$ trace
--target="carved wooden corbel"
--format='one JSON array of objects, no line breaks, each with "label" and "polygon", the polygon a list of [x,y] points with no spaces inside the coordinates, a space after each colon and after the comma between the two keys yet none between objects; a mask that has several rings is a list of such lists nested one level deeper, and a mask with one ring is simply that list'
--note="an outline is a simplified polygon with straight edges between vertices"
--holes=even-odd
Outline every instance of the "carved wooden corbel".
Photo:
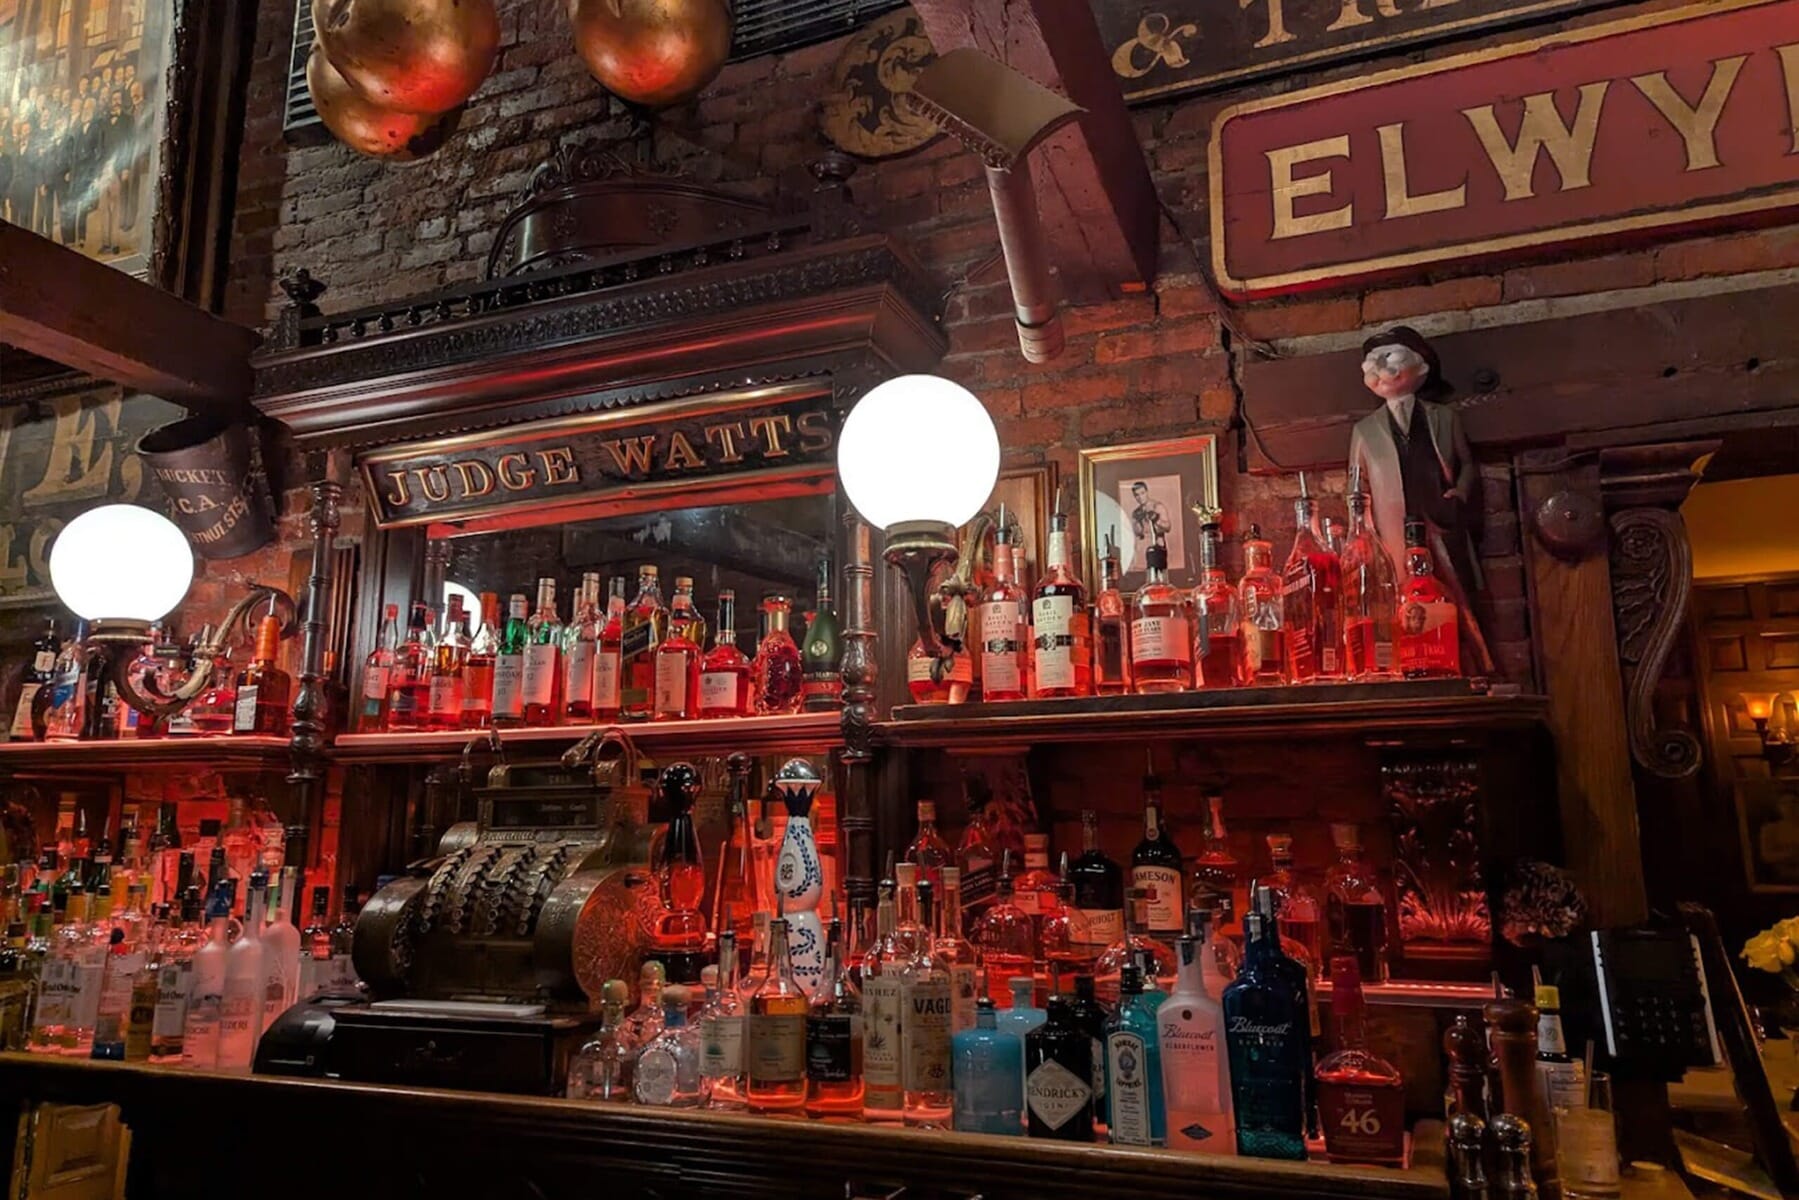
[{"label": "carved wooden corbel", "polygon": [[1683,729],[1657,729],[1654,703],[1657,686],[1686,616],[1692,588],[1691,548],[1679,513],[1658,507],[1624,509],[1612,515],[1610,556],[1613,584],[1613,604],[1626,692],[1626,721],[1632,757],[1640,767],[1664,779],[1683,779],[1699,771],[1701,748],[1695,735]]}]

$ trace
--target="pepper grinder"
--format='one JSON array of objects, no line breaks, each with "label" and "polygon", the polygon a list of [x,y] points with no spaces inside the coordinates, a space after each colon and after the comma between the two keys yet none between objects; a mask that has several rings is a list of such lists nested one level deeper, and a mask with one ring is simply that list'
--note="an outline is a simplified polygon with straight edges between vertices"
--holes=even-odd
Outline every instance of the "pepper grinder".
[{"label": "pepper grinder", "polygon": [[[1561,1200],[1553,1137],[1549,1135],[1551,1117],[1536,1084],[1538,1010],[1534,1004],[1520,999],[1505,999],[1488,1002],[1483,1008],[1500,1071],[1502,1095],[1496,1105],[1519,1121],[1527,1123],[1524,1143],[1530,1150],[1531,1171],[1537,1188],[1546,1200]],[[1500,1118],[1495,1116],[1491,1124],[1497,1130]]]},{"label": "pepper grinder", "polygon": [[1452,1200],[1489,1200],[1488,1181],[1485,1166],[1485,1147],[1486,1121],[1473,1111],[1461,1111],[1450,1116],[1447,1126],[1449,1181]]}]

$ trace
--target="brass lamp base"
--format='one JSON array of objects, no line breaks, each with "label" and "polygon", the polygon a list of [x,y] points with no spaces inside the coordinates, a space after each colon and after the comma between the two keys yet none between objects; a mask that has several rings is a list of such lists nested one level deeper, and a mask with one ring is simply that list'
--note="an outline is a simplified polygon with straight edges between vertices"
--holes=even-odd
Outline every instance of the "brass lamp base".
[{"label": "brass lamp base", "polygon": [[956,563],[958,556],[953,527],[937,521],[899,522],[886,531],[885,560],[902,574],[914,605],[919,643],[928,655],[940,658],[946,653],[936,639],[929,606],[932,576],[939,566]]}]

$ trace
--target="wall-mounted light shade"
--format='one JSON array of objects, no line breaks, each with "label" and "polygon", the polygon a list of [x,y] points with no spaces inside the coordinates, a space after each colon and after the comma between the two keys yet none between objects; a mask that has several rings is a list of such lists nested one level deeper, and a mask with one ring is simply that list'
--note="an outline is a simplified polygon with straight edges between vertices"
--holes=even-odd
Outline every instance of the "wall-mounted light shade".
[{"label": "wall-mounted light shade", "polygon": [[846,418],[839,441],[838,469],[847,496],[863,519],[882,530],[909,522],[932,522],[958,527],[972,518],[991,493],[999,473],[1000,447],[993,421],[978,397],[954,382],[932,375],[905,375],[881,383],[864,395]]},{"label": "wall-mounted light shade", "polygon": [[49,567],[53,587],[63,604],[84,620],[126,620],[148,622],[162,618],[185,597],[193,578],[193,553],[184,535],[172,521],[156,511],[135,505],[117,504],[96,507],[76,517],[60,532],[50,550]]}]

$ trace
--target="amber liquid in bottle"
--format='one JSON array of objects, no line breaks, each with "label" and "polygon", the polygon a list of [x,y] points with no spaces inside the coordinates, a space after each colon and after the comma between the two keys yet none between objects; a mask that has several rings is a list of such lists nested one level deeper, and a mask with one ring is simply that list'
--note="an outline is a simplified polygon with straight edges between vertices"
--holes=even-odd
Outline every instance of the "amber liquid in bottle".
[{"label": "amber liquid in bottle", "polygon": [[482,609],[479,628],[470,643],[468,656],[464,664],[461,727],[467,729],[486,728],[491,722],[495,666],[499,640],[498,630],[499,603],[497,594],[489,592],[481,595]]},{"label": "amber liquid in bottle", "polygon": [[238,675],[232,733],[250,735],[279,735],[284,731],[291,692],[291,677],[277,665],[280,636],[280,620],[272,612],[263,617],[259,625],[254,656],[251,663]]},{"label": "amber liquid in bottle", "polygon": [[593,718],[594,676],[602,614],[599,610],[599,574],[584,573],[570,624],[564,634],[563,706],[566,722],[573,724],[589,723]]},{"label": "amber liquid in bottle", "polygon": [[1208,523],[1202,528],[1200,581],[1193,591],[1195,687],[1207,690],[1240,685],[1243,664],[1240,649],[1240,615],[1237,592],[1230,584],[1220,563],[1220,532],[1216,523]]},{"label": "amber liquid in bottle", "polygon": [[724,589],[718,594],[718,622],[713,646],[703,661],[699,685],[699,716],[706,719],[735,717],[749,715],[751,700],[751,662],[738,645],[735,624],[736,607],[734,590]]},{"label": "amber liquid in bottle", "polygon": [[639,570],[639,594],[624,614],[621,641],[621,713],[628,720],[648,720],[653,715],[655,692],[655,651],[666,635],[668,615],[661,598],[658,568],[646,565]]},{"label": "amber liquid in bottle", "polygon": [[592,716],[597,723],[616,720],[622,712],[622,638],[627,607],[624,576],[615,576],[609,581],[606,611],[602,619],[594,665]]},{"label": "amber liquid in bottle", "polygon": [[428,727],[434,730],[452,730],[460,728],[468,639],[460,595],[454,595],[449,599],[443,634],[434,650],[428,698]]},{"label": "amber liquid in bottle", "polygon": [[524,654],[523,694],[524,702],[524,721],[527,726],[554,726],[560,722],[563,678],[562,625],[557,616],[555,580],[541,577],[538,581],[537,605],[529,620],[529,634]]},{"label": "amber liquid in bottle", "polygon": [[809,1001],[793,977],[788,945],[788,923],[777,917],[770,922],[768,976],[749,998],[745,1045],[746,1101],[751,1111],[761,1113],[793,1113],[803,1111],[807,1097],[805,1038]]},{"label": "amber liquid in bottle", "polygon": [[693,582],[691,578],[677,577],[669,617],[668,636],[656,649],[653,718],[658,721],[692,719],[699,711],[703,624],[693,604]]},{"label": "amber liquid in bottle", "polygon": [[1108,545],[1108,552],[1102,560],[1102,586],[1095,598],[1093,628],[1094,661],[1093,686],[1096,695],[1117,695],[1129,693],[1132,687],[1132,666],[1129,644],[1129,620],[1124,599],[1118,587],[1121,570],[1116,548]]},{"label": "amber liquid in bottle", "polygon": [[1458,607],[1435,573],[1423,522],[1414,518],[1406,522],[1406,577],[1401,585],[1396,640],[1401,672],[1408,678],[1451,678],[1461,675]]},{"label": "amber liquid in bottle", "polygon": [[1192,686],[1192,645],[1187,596],[1168,582],[1166,572],[1167,550],[1159,541],[1146,550],[1147,577],[1134,599],[1131,627],[1131,656],[1134,690],[1140,694],[1186,691]]},{"label": "amber liquid in bottle", "polygon": [[1070,567],[1066,514],[1052,514],[1045,574],[1033,595],[1033,661],[1032,698],[1086,697],[1092,693],[1092,653],[1086,589]]}]

